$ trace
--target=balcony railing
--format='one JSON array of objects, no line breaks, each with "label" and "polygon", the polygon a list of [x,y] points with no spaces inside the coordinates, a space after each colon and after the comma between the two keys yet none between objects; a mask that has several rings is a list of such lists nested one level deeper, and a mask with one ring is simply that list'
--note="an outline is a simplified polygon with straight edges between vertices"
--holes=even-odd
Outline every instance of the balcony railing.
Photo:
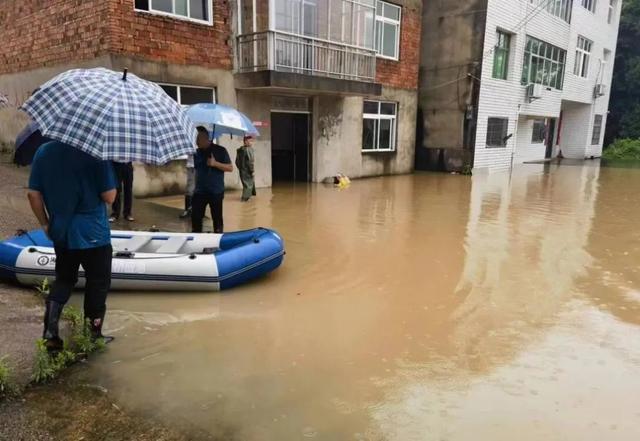
[{"label": "balcony railing", "polygon": [[333,78],[371,82],[375,81],[376,63],[376,51],[321,39],[278,31],[266,31],[257,33],[242,35],[238,37],[238,72],[252,72],[268,70],[296,73]]}]

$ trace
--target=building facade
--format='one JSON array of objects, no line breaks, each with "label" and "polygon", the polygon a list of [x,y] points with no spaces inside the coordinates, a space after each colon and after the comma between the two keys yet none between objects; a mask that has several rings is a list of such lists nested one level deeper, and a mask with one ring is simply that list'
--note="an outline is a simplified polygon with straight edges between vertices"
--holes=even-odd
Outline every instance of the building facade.
[{"label": "building facade", "polygon": [[[12,105],[0,110],[0,123],[22,117],[15,110],[35,88],[57,74],[71,68],[101,66],[117,70],[125,69],[157,84],[182,105],[211,101],[237,107],[255,121],[261,133],[256,143],[256,185],[269,186],[275,181],[323,181],[339,173],[355,177],[412,172],[414,164],[415,130],[421,14],[420,0],[238,0],[234,3],[227,0],[52,0],[45,5],[35,0],[7,0],[0,11],[0,35],[6,43],[0,53],[0,92]],[[182,166],[173,164],[161,169],[140,166],[136,169],[137,195],[169,192],[182,183]],[[227,146],[233,158],[241,140],[224,137],[219,142]],[[229,187],[239,187],[239,179],[234,175],[226,179]],[[15,133],[2,134],[8,141]]]},{"label": "building facade", "polygon": [[[621,7],[621,0],[453,0],[445,6],[430,2],[423,13],[423,45],[421,66],[419,111],[421,115],[420,128],[423,134],[416,152],[419,168],[472,169],[477,172],[509,169],[515,165],[559,156],[580,159],[601,156]],[[428,34],[445,30],[456,37],[452,41],[428,41]]]}]

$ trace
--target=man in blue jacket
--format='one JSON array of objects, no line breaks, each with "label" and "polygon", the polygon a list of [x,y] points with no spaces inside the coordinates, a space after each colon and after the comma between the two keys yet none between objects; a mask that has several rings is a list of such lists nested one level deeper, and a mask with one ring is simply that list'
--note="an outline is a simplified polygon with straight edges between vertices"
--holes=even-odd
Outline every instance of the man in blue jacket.
[{"label": "man in blue jacket", "polygon": [[110,162],[100,161],[81,151],[58,141],[52,141],[41,146],[34,157],[29,182],[28,198],[32,209],[41,226],[53,242],[56,256],[56,279],[46,300],[43,337],[50,352],[57,352],[63,348],[63,343],[59,335],[59,321],[61,313],[78,280],[79,266],[83,268],[86,281],[84,303],[85,319],[89,320],[93,339],[104,338],[101,331],[106,310],[106,298],[110,288],[112,251],[111,240],[106,204],[113,204],[116,194],[116,182]]},{"label": "man in blue jacket", "polygon": [[205,127],[198,126],[197,148],[194,158],[194,163],[196,175],[196,182],[194,194],[192,200],[192,231],[196,233],[202,232],[202,224],[207,204],[210,208],[215,233],[223,233],[223,203],[225,187],[224,178],[224,173],[233,172],[233,167],[227,150],[222,146],[212,143],[209,138],[209,133]]}]

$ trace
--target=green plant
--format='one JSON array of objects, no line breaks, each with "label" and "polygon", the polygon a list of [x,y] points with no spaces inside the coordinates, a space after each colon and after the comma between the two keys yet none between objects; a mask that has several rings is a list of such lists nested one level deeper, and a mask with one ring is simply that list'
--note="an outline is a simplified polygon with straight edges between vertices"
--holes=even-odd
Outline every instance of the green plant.
[{"label": "green plant", "polygon": [[66,341],[63,350],[54,355],[51,354],[47,351],[45,339],[41,339],[37,341],[36,358],[33,376],[33,380],[37,383],[42,383],[51,380],[58,376],[61,371],[78,360],[79,358],[83,358],[94,352],[100,352],[104,350],[106,346],[104,339],[93,340],[91,336],[91,331],[89,322],[85,319],[83,314],[76,308],[72,306],[66,306],[62,313],[62,319],[69,322],[71,330],[70,338]]},{"label": "green plant", "polygon": [[45,278],[40,284],[35,287],[36,290],[41,298],[46,299],[50,292],[51,286],[50,282],[49,282],[48,278]]},{"label": "green plant", "polygon": [[[68,365],[72,355],[66,349],[55,355],[52,355],[47,351],[46,342],[43,338],[36,341],[36,353],[35,364],[32,379],[37,383],[42,383],[50,380],[56,377],[62,369]],[[75,356],[72,357],[75,361]]]},{"label": "green plant", "polygon": [[461,174],[467,176],[471,176],[472,174],[472,166],[468,163],[464,165],[462,169]]},{"label": "green plant", "polygon": [[15,385],[12,380],[12,374],[11,369],[7,363],[7,356],[2,356],[4,357],[0,357],[0,398],[9,396],[14,395],[17,389]]},{"label": "green plant", "polygon": [[617,139],[603,151],[603,158],[610,160],[627,160],[640,161],[640,139],[632,139],[627,138],[623,139]]}]

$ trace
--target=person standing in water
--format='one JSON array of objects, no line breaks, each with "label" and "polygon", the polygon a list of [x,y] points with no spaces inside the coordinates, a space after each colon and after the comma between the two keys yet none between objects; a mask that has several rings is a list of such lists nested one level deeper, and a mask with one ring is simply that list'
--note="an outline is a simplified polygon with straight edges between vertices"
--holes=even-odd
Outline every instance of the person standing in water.
[{"label": "person standing in water", "polygon": [[106,204],[112,204],[116,196],[116,182],[110,162],[97,160],[89,155],[61,142],[54,141],[45,144],[39,148],[33,160],[29,182],[28,198],[33,212],[44,231],[53,243],[55,251],[55,281],[46,300],[43,337],[48,351],[54,353],[63,349],[63,342],[59,335],[59,322],[62,311],[78,280],[80,265],[83,269],[85,279],[84,314],[90,325],[92,339],[104,338],[107,342],[113,339],[102,335],[102,327],[106,311],[106,300],[111,281],[112,246]]},{"label": "person standing in water", "polygon": [[109,222],[114,222],[118,220],[121,213],[122,203],[122,199],[124,199],[124,205],[122,213],[124,218],[128,221],[134,221],[132,214],[133,192],[133,184],[134,172],[132,162],[119,162],[113,161],[113,167],[117,180],[117,193],[116,198],[112,206],[112,213],[109,219]]},{"label": "person standing in water", "polygon": [[244,202],[248,201],[252,196],[256,196],[255,182],[254,177],[254,169],[255,159],[254,150],[252,146],[253,142],[253,136],[245,136],[243,140],[243,146],[237,149],[236,159],[235,163],[239,173],[243,188],[242,199],[240,199]]},{"label": "person standing in water", "polygon": [[223,234],[223,203],[225,187],[224,178],[224,173],[234,171],[227,149],[210,141],[209,133],[205,127],[198,126],[197,144],[198,148],[194,157],[194,163],[196,174],[196,183],[192,203],[192,232],[201,234],[203,226],[203,220],[207,205],[210,207],[211,216],[213,220],[214,233]]}]

